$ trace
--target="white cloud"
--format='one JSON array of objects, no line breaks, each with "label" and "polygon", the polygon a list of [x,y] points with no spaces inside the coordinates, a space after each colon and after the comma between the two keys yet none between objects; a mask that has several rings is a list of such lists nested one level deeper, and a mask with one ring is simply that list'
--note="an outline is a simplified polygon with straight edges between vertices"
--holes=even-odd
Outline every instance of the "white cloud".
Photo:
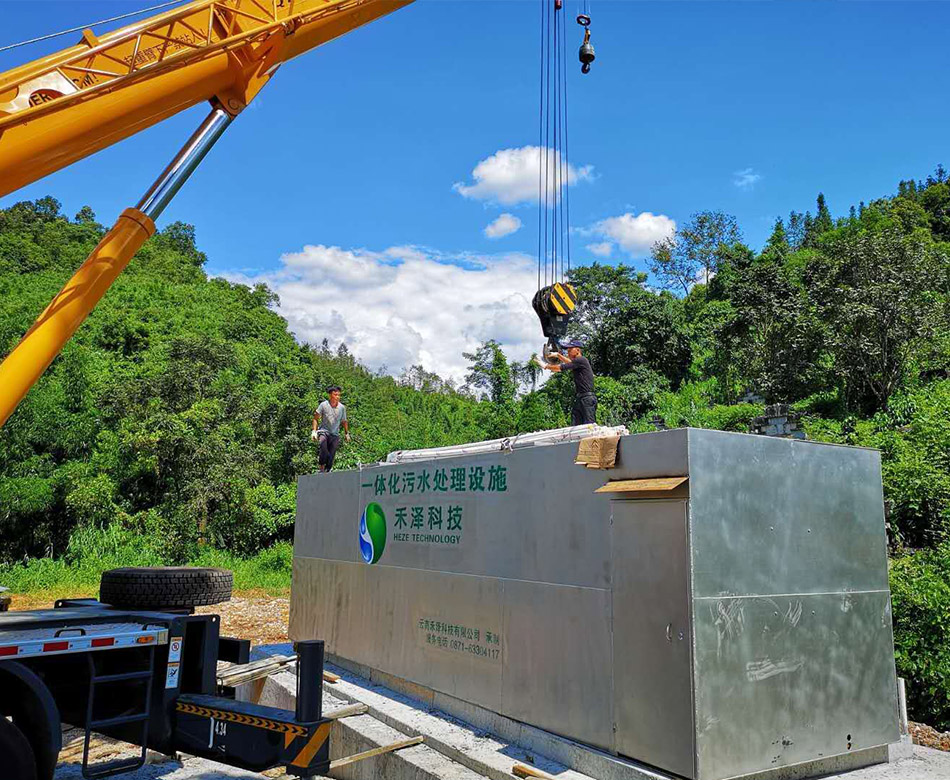
[{"label": "white cloud", "polygon": [[585,248],[595,256],[605,258],[610,256],[612,252],[613,246],[608,240],[603,242],[588,244]]},{"label": "white cloud", "polygon": [[740,189],[752,189],[758,181],[762,180],[762,175],[755,171],[750,167],[733,173],[733,185]]},{"label": "white cloud", "polygon": [[490,239],[498,239],[509,235],[517,231],[522,227],[522,223],[521,219],[509,213],[503,213],[488,225],[485,228],[483,232]]},{"label": "white cloud", "polygon": [[536,287],[536,260],[523,254],[447,257],[434,250],[416,247],[393,247],[380,252],[317,245],[282,256],[279,270],[252,276],[235,273],[221,274],[227,280],[248,284],[265,283],[281,298],[277,309],[301,341],[319,345],[325,337],[335,349],[342,341],[363,364],[374,370],[384,366],[397,376],[406,367],[417,363],[445,378],[464,379],[468,362],[461,356],[489,338],[497,339],[511,359],[524,360],[540,349],[543,341],[540,326],[529,302]]},{"label": "white cloud", "polygon": [[647,254],[655,243],[674,234],[676,229],[676,222],[668,216],[646,212],[635,214],[629,212],[622,215],[605,219],[595,224],[593,232],[615,241],[623,249],[632,255]]},{"label": "white cloud", "polygon": [[[548,148],[546,156],[538,145],[518,148],[500,150],[478,163],[472,172],[473,183],[456,182],[452,188],[466,198],[496,202],[505,205],[514,205],[520,203],[537,203],[539,198],[539,167],[543,161],[552,174],[561,162],[560,155]],[[566,183],[570,185],[593,178],[593,166],[576,167],[567,164]],[[553,199],[555,194],[553,180],[549,185],[548,196]]]}]

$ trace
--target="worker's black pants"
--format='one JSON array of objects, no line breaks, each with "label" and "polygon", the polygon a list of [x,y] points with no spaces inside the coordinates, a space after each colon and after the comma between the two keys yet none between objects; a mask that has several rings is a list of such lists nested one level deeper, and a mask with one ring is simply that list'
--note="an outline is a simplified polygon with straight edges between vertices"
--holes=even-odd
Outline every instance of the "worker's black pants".
[{"label": "worker's black pants", "polygon": [[585,393],[580,395],[576,396],[572,410],[572,425],[581,425],[595,422],[597,403],[597,397],[592,393]]},{"label": "worker's black pants", "polygon": [[328,433],[318,432],[319,444],[319,455],[318,462],[325,472],[331,471],[340,441],[339,435],[333,435]]}]

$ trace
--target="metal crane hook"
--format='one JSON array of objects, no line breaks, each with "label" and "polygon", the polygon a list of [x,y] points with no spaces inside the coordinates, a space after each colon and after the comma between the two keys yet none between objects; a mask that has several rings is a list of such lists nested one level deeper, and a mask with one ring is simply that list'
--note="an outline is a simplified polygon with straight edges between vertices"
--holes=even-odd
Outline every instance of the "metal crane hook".
[{"label": "metal crane hook", "polygon": [[[590,65],[595,61],[595,53],[594,48],[590,42],[591,35],[589,26],[583,25],[585,28],[585,35],[584,40],[579,50],[579,59],[582,64],[581,71],[585,74],[590,73]],[[589,17],[585,17],[587,20],[589,25]]]}]

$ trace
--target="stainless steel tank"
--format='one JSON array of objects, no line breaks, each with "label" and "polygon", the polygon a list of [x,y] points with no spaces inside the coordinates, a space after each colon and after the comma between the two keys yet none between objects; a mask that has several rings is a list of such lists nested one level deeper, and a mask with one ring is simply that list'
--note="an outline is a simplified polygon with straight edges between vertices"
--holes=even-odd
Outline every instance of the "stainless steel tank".
[{"label": "stainless steel tank", "polygon": [[[324,638],[329,653],[541,728],[694,780],[722,780],[812,761],[815,775],[840,755],[898,741],[898,715],[879,452],[871,450],[716,431],[685,429],[622,437],[616,468],[603,471],[574,466],[575,443],[303,477],[299,481],[290,631],[293,639]],[[633,491],[615,492],[627,480],[687,478],[629,485]]]}]

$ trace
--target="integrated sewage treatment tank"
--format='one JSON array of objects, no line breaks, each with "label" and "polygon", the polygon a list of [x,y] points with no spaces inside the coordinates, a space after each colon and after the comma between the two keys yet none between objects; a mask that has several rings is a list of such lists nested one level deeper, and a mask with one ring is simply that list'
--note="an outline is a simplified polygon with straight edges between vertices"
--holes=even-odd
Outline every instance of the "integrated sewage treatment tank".
[{"label": "integrated sewage treatment tank", "polygon": [[616,467],[600,471],[575,465],[576,442],[310,476],[299,478],[290,628],[294,640],[323,637],[331,658],[368,667],[514,719],[692,780],[720,780],[808,763],[807,774],[827,772],[843,754],[856,753],[881,761],[881,747],[900,739],[879,452],[872,450],[717,431],[682,429],[621,437]]}]

